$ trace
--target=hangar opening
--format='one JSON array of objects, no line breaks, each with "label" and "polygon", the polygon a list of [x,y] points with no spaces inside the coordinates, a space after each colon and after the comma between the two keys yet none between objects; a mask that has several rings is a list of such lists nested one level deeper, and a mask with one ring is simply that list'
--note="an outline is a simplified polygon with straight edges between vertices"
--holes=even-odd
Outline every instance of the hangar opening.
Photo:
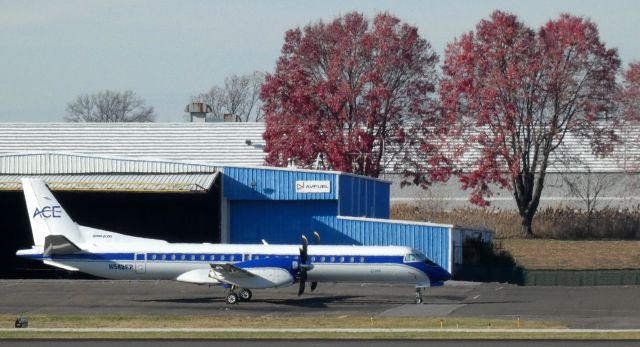
[{"label": "hangar opening", "polygon": [[16,257],[15,250],[31,248],[33,241],[27,209],[20,181],[20,177],[39,177],[46,181],[58,200],[75,222],[81,225],[139,237],[161,239],[171,242],[215,243],[221,241],[221,174],[211,166],[188,172],[185,167],[164,167],[160,172],[96,174],[98,173],[52,175],[48,174],[22,174],[0,175],[0,208],[2,212],[4,241],[0,243],[0,278],[40,278],[82,276]]}]

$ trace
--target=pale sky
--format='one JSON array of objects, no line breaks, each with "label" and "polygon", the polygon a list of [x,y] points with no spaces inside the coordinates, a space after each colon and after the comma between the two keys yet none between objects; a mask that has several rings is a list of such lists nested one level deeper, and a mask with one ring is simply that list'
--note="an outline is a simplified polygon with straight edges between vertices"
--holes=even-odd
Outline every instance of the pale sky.
[{"label": "pale sky", "polygon": [[442,59],[445,45],[461,34],[473,29],[478,22],[497,9],[512,12],[528,25],[535,29],[564,12],[588,17],[599,25],[601,38],[607,46],[617,48],[624,65],[640,59],[640,1],[559,1],[407,1],[358,1],[354,0],[282,1],[195,1],[130,1],[126,0],[100,1],[72,0],[0,1],[0,122],[63,122],[66,103],[79,94],[93,93],[107,89],[120,91],[131,89],[155,108],[159,122],[183,122],[183,109],[192,95],[207,91],[213,84],[221,84],[226,76],[233,74],[246,74],[256,70],[271,72],[279,55],[286,30],[320,20],[329,21],[342,14],[355,10],[371,17],[380,11],[387,11],[408,23],[417,26],[422,37],[428,40]]}]

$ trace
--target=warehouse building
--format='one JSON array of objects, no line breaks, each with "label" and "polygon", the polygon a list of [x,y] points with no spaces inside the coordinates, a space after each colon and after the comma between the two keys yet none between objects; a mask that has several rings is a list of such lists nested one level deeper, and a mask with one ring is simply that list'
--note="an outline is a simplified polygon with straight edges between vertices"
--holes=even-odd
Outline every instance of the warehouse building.
[{"label": "warehouse building", "polygon": [[14,256],[16,250],[32,244],[28,219],[20,185],[20,177],[35,176],[44,178],[73,218],[80,224],[137,236],[158,238],[173,242],[215,242],[284,244],[299,243],[301,234],[311,235],[314,230],[320,232],[324,244],[373,245],[406,245],[421,250],[436,262],[451,271],[462,263],[462,243],[465,237],[491,238],[491,233],[483,230],[467,230],[456,226],[390,220],[391,182],[338,172],[261,167],[263,155],[262,125],[247,123],[179,124],[122,124],[0,124],[0,206],[7,217],[3,228],[13,236],[0,249],[2,277],[33,276],[33,270]]}]

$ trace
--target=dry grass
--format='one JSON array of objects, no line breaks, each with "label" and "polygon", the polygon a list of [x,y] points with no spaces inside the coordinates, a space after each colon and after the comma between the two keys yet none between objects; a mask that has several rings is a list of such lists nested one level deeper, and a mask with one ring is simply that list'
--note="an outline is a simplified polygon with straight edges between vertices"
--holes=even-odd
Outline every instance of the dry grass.
[{"label": "dry grass", "polygon": [[[542,209],[535,216],[533,225],[535,236],[542,238],[546,238],[574,240],[595,239],[640,239],[640,209],[628,209],[620,210],[606,209],[600,210],[589,216],[583,211],[566,208]],[[498,209],[464,208],[449,210],[438,210],[416,205],[399,204],[392,206],[391,214],[393,219],[424,221],[490,229],[496,231],[496,238],[520,238],[520,217],[516,211],[502,210]]]},{"label": "dry grass", "polygon": [[504,239],[496,242],[496,247],[509,253],[518,265],[528,269],[586,270],[623,269],[640,269],[640,241],[570,241],[546,240]]},{"label": "dry grass", "polygon": [[640,210],[616,210],[606,209],[597,211],[590,217],[581,211],[564,208],[541,210],[534,219],[534,231],[538,239],[523,239],[519,229],[520,219],[518,212],[492,209],[471,208],[448,210],[436,210],[418,206],[401,204],[392,206],[392,218],[408,220],[427,221],[490,229],[496,232],[494,243],[494,253],[512,258],[517,266],[530,269],[586,270],[603,269],[640,269],[640,241],[631,241],[640,239]]},{"label": "dry grass", "polygon": [[[385,317],[353,316],[348,315],[338,316],[234,316],[220,317],[214,316],[196,317],[192,316],[128,315],[117,316],[99,315],[80,316],[70,315],[53,316],[49,315],[34,315],[29,317],[29,328],[257,328],[407,328],[440,328],[442,320],[442,328],[514,328],[518,327],[516,319],[511,319],[457,318]],[[565,326],[558,323],[520,320],[520,327],[533,329],[552,328],[564,328]],[[0,315],[0,328],[12,328],[17,316]]]}]

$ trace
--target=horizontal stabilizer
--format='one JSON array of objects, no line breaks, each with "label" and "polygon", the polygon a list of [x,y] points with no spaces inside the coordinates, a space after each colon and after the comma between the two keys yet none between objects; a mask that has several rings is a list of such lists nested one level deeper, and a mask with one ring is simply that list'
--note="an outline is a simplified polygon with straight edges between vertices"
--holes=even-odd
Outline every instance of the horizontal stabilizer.
[{"label": "horizontal stabilizer", "polygon": [[81,249],[63,235],[49,235],[45,237],[45,245],[43,254],[44,256],[57,255],[73,254],[81,252]]},{"label": "horizontal stabilizer", "polygon": [[56,267],[66,270],[71,271],[79,271],[79,269],[71,266],[47,259],[46,259],[42,261],[45,264]]}]

